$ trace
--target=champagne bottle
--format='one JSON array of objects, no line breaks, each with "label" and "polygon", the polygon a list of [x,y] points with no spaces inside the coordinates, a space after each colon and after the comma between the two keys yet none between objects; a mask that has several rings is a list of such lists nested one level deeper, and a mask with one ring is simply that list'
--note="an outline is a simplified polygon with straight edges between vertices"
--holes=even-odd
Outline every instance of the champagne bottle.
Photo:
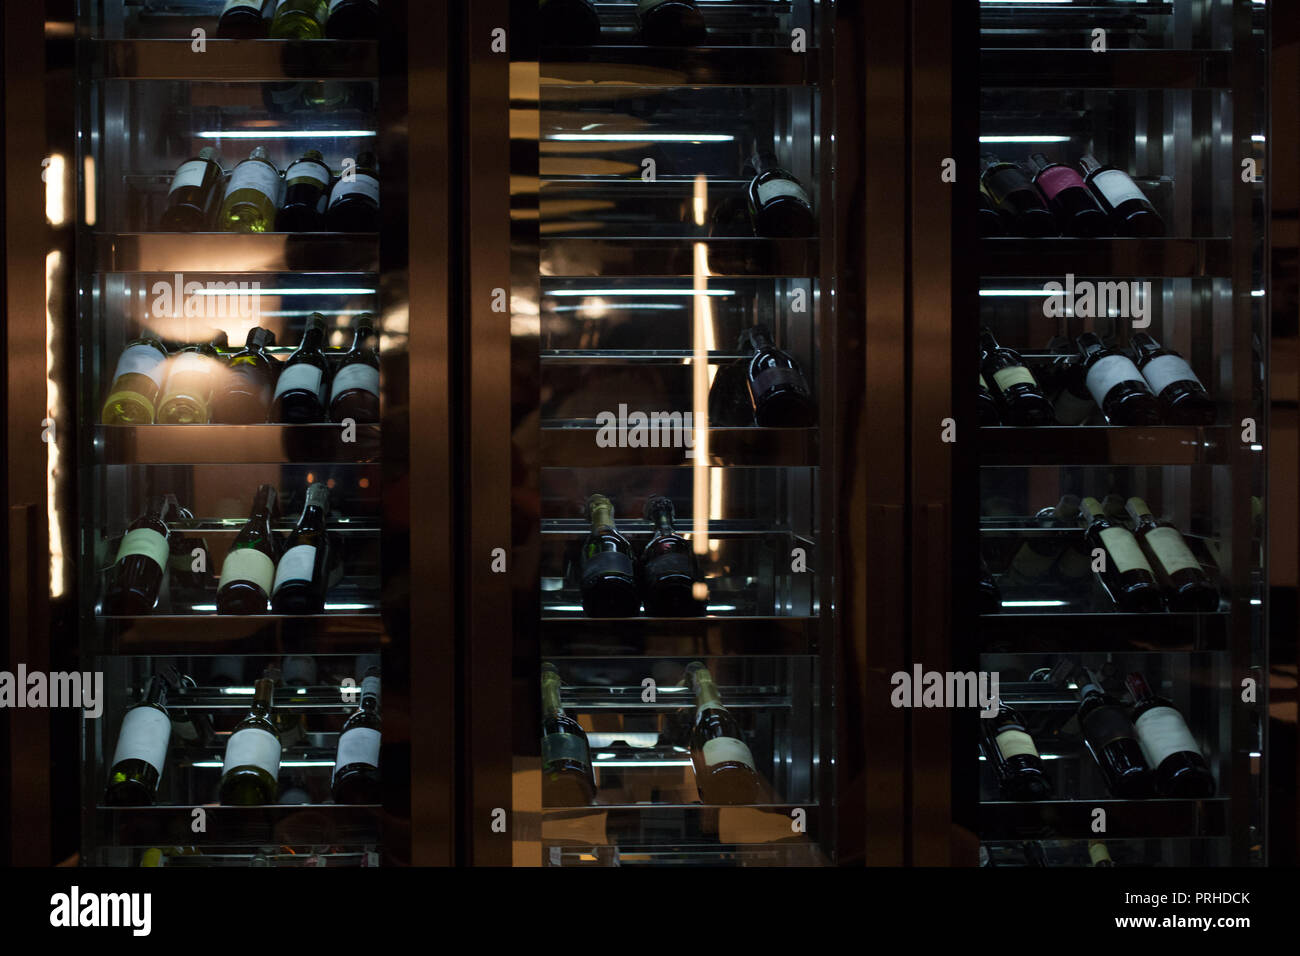
[{"label": "champagne bottle", "polygon": [[695,584],[700,578],[694,552],[689,542],[674,530],[673,523],[675,515],[672,500],[665,496],[654,496],[647,500],[643,513],[654,529],[653,536],[643,549],[638,560],[646,613],[657,616],[693,616],[701,613],[701,603],[694,594]]},{"label": "champagne bottle", "polygon": [[978,411],[978,420],[981,427],[996,426],[1002,424],[997,404],[982,373],[979,376]]},{"label": "champagne bottle", "polygon": [[270,35],[273,39],[315,40],[325,38],[325,26],[328,15],[328,5],[326,0],[281,0],[271,24]]},{"label": "champagne bottle", "polygon": [[714,679],[704,664],[697,661],[688,665],[686,673],[696,701],[695,720],[691,735],[690,746],[698,790],[703,803],[722,805],[746,805],[758,802],[761,794],[760,783],[753,756],[734,717],[723,705]]},{"label": "champagne bottle", "polygon": [[304,509],[286,544],[276,570],[271,597],[273,610],[279,614],[319,614],[323,612],[327,582],[326,575],[330,549],[326,521],[329,505],[329,491],[324,482],[317,481],[308,487]]},{"label": "champagne bottle", "polygon": [[264,483],[257,489],[249,519],[236,537],[221,567],[216,611],[222,614],[259,614],[267,611],[279,556],[279,542],[271,527],[276,498],[275,487]]},{"label": "champagne bottle", "polygon": [[1164,222],[1141,190],[1127,173],[1112,166],[1103,164],[1091,155],[1085,155],[1079,160],[1085,181],[1110,219],[1112,227],[1124,236],[1147,237],[1159,237],[1165,234]]},{"label": "champagne bottle", "polygon": [[655,46],[689,46],[702,44],[707,38],[706,23],[695,0],[639,0],[637,12],[641,39],[645,44]]},{"label": "champagne bottle", "polygon": [[273,229],[284,186],[284,181],[265,148],[260,146],[253,148],[248,158],[237,165],[231,174],[218,218],[218,227],[221,231],[262,233]]},{"label": "champagne bottle", "polygon": [[1216,611],[1219,606],[1219,594],[1179,531],[1168,523],[1157,521],[1143,498],[1132,497],[1127,500],[1126,510],[1135,524],[1135,535],[1166,593],[1170,609],[1176,611]]},{"label": "champagne bottle", "polygon": [[115,370],[112,385],[101,412],[101,423],[108,425],[130,425],[151,424],[155,421],[156,403],[163,384],[168,356],[167,350],[155,335],[145,330],[139,337],[128,343],[119,358]]},{"label": "champagne bottle", "polygon": [[276,343],[274,332],[256,326],[247,335],[245,347],[230,357],[226,372],[212,401],[212,422],[228,424],[266,423],[279,365],[265,350]]},{"label": "champagne bottle", "polygon": [[227,0],[218,22],[217,37],[223,39],[256,39],[266,37],[269,26],[269,15],[275,4],[275,0]]},{"label": "champagne bottle", "polygon": [[812,427],[815,423],[815,406],[811,391],[797,362],[787,353],[776,346],[768,329],[760,324],[742,331],[739,348],[753,352],[747,363],[746,380],[756,424],[761,427]]},{"label": "champagne bottle", "polygon": [[172,728],[166,705],[166,682],[156,674],[150,680],[140,701],[127,712],[122,721],[105,792],[104,803],[113,806],[139,806],[152,804],[164,769]]},{"label": "champagne bottle", "polygon": [[326,399],[329,394],[329,367],[323,347],[327,330],[325,317],[317,311],[309,317],[299,346],[290,356],[280,372],[276,385],[271,414],[272,421],[296,424],[317,423],[325,420]]},{"label": "champagne bottle", "polygon": [[1135,729],[1124,707],[1104,690],[1094,674],[1084,666],[1080,683],[1080,703],[1077,716],[1085,743],[1101,770],[1109,791],[1115,798],[1130,799],[1148,796],[1152,793],[1153,780]]},{"label": "champagne bottle", "polygon": [[1048,798],[1052,792],[1052,785],[1046,774],[1042,760],[1022,718],[1016,711],[1000,701],[996,716],[979,718],[982,735],[981,742],[986,759],[992,766],[1000,789],[1005,797],[1015,800],[1033,800]]},{"label": "champagne bottle", "polygon": [[1182,715],[1170,700],[1155,695],[1142,674],[1134,672],[1127,677],[1127,684],[1134,701],[1132,717],[1148,765],[1154,769],[1155,790],[1160,796],[1182,798],[1208,798],[1214,795],[1216,788],[1214,778],[1195,739],[1192,735]]},{"label": "champagne bottle", "polygon": [[227,742],[219,788],[219,798],[222,805],[246,806],[275,803],[278,792],[278,779],[281,755],[281,745],[271,718],[274,683],[267,678],[256,680],[254,699],[249,713],[234,729]]},{"label": "champagne bottle", "polygon": [[342,804],[373,804],[381,802],[379,767],[381,736],[380,697],[380,676],[377,668],[371,668],[362,680],[360,707],[345,723],[339,738],[332,787],[334,802]]},{"label": "champagne bottle", "polygon": [[326,218],[328,229],[332,231],[362,233],[380,231],[380,192],[376,158],[374,152],[364,152],[357,158],[355,167],[344,171],[331,190]]},{"label": "champagne bottle", "polygon": [[175,172],[168,195],[166,207],[160,220],[160,229],[164,231],[202,231],[211,228],[214,216],[222,195],[225,176],[218,151],[213,147],[203,147],[196,156],[181,164]]},{"label": "champagne bottle", "polygon": [[981,363],[984,380],[990,387],[1001,409],[1003,422],[1015,426],[1040,426],[1054,423],[1054,410],[1030,370],[1025,366],[1018,352],[1000,345],[990,329],[983,328],[980,338],[982,352]]},{"label": "champagne bottle", "polygon": [[756,153],[750,162],[756,173],[748,188],[749,211],[755,235],[770,238],[799,238],[813,236],[817,229],[811,200],[801,183],[787,170],[781,166],[774,153],[764,150]]},{"label": "champagne bottle", "polygon": [[1103,569],[1099,574],[1101,582],[1116,605],[1123,611],[1140,612],[1159,611],[1162,605],[1160,590],[1155,575],[1134,535],[1125,527],[1107,517],[1101,504],[1096,498],[1088,497],[1081,501],[1081,512],[1085,522],[1085,539],[1091,550],[1102,549],[1105,553]]},{"label": "champagne bottle", "polygon": [[276,217],[276,230],[283,232],[303,232],[318,231],[323,227],[327,196],[332,180],[332,172],[319,151],[312,149],[305,152],[302,157],[289,166],[285,173],[284,201]]},{"label": "champagne bottle", "polygon": [[561,704],[561,678],[553,664],[546,662],[542,666],[542,701],[543,707],[541,749],[543,782],[543,807],[585,806],[595,802],[596,789],[587,735],[577,720],[565,713]]},{"label": "champagne bottle", "polygon": [[995,203],[996,207],[1008,217],[1010,234],[1031,237],[1046,237],[1060,235],[1055,218],[1048,209],[1041,194],[1018,165],[1002,161],[991,153],[981,157],[981,183]]},{"label": "champagne bottle", "polygon": [[330,0],[326,30],[327,37],[334,39],[375,39],[378,32],[379,8],[376,0]]},{"label": "champagne bottle", "polygon": [[169,558],[168,529],[164,521],[171,502],[167,496],[157,495],[150,498],[146,512],[131,523],[120,544],[104,603],[104,613],[110,615],[135,616],[147,614],[156,606],[164,581]]},{"label": "champagne bottle", "polygon": [[630,617],[638,614],[640,605],[630,543],[615,529],[613,503],[604,495],[592,494],[587,500],[584,510],[592,528],[583,545],[580,588],[584,612],[591,617]]},{"label": "champagne bottle", "polygon": [[1178,352],[1164,348],[1146,332],[1138,332],[1131,337],[1130,344],[1135,353],[1136,365],[1150,389],[1157,397],[1167,422],[1174,425],[1210,426],[1214,424],[1216,416],[1215,405],[1189,364]]},{"label": "champagne bottle", "polygon": [[1119,350],[1105,345],[1095,332],[1085,332],[1077,338],[1085,384],[1097,405],[1111,424],[1129,426],[1159,425],[1161,421],[1159,404],[1131,359]]},{"label": "champagne bottle", "polygon": [[1039,189],[1065,235],[1089,238],[1105,235],[1108,228],[1108,218],[1079,174],[1072,167],[1049,161],[1044,153],[1032,153],[1029,160],[1033,184]]},{"label": "champagne bottle", "polygon": [[333,380],[329,408],[329,418],[337,423],[349,419],[359,424],[374,424],[380,420],[379,361],[373,315],[364,312],[357,317],[353,345],[343,357]]},{"label": "champagne bottle", "polygon": [[170,358],[156,420],[161,424],[207,424],[211,419],[211,402],[226,368],[219,350],[229,348],[225,331],[215,331],[207,344],[185,347]]},{"label": "champagne bottle", "polygon": [[542,44],[549,46],[590,46],[600,41],[600,23],[597,11],[591,0],[539,0],[539,31]]}]

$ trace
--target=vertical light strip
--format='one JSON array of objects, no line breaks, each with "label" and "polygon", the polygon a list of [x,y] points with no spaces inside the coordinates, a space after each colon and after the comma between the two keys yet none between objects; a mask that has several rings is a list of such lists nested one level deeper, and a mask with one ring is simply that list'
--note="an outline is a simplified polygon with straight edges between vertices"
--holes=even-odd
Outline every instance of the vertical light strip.
[{"label": "vertical light strip", "polygon": [[57,497],[57,480],[59,468],[59,456],[57,425],[59,421],[60,393],[56,379],[56,328],[50,305],[62,270],[62,256],[58,250],[52,250],[46,256],[46,293],[45,297],[47,388],[47,420],[43,425],[47,451],[47,512],[50,561],[50,597],[55,598],[62,596],[66,587],[61,520]]},{"label": "vertical light strip", "polygon": [[84,183],[85,197],[84,216],[85,224],[89,227],[95,226],[97,217],[97,183],[95,171],[95,162],[93,156],[86,156],[84,160]]},{"label": "vertical light strip", "polygon": [[45,185],[45,214],[50,225],[59,226],[63,224],[66,218],[66,162],[63,155],[55,153],[47,157],[43,177]]},{"label": "vertical light strip", "polygon": [[[710,477],[708,441],[709,341],[712,336],[711,302],[707,294],[709,273],[707,243],[695,243],[693,261],[693,387],[693,426],[695,431],[693,469],[693,505],[692,514],[693,548],[697,555],[704,555],[708,550],[710,505]],[[707,209],[707,179],[702,175],[695,178],[695,205],[698,210]]]}]

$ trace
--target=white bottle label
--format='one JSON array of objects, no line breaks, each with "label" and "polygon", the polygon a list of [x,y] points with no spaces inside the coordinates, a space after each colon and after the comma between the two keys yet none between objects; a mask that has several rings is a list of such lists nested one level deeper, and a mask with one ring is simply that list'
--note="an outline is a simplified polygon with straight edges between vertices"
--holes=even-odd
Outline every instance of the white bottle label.
[{"label": "white bottle label", "polygon": [[291,390],[300,390],[314,393],[323,401],[325,391],[323,377],[323,371],[318,367],[305,362],[301,362],[284,369],[278,379],[274,395],[276,400]]},{"label": "white bottle label", "polygon": [[1150,361],[1141,370],[1151,390],[1158,396],[1169,384],[1182,381],[1191,381],[1201,385],[1200,381],[1191,367],[1182,357],[1173,355],[1163,355]]},{"label": "white bottle label", "polygon": [[1096,361],[1088,370],[1086,376],[1086,386],[1098,406],[1102,408],[1105,398],[1116,385],[1128,381],[1136,381],[1145,385],[1145,381],[1133,362],[1125,356],[1119,354],[1106,356]]},{"label": "white bottle label", "polygon": [[276,169],[261,160],[246,160],[236,167],[232,174],[226,193],[227,198],[240,189],[253,189],[265,195],[278,207],[283,180]]},{"label": "white bottle label", "polygon": [[1029,755],[1038,756],[1038,752],[1031,736],[1023,730],[1007,729],[998,734],[995,739],[996,744],[1005,760],[1020,755]]},{"label": "white bottle label", "polygon": [[172,730],[172,725],[169,716],[152,706],[137,706],[127,712],[122,723],[111,767],[124,760],[137,759],[145,761],[157,771],[161,778]]},{"label": "white bottle label", "polygon": [[364,390],[379,396],[379,371],[371,366],[363,362],[356,362],[340,369],[333,382],[332,393],[335,397],[347,391],[358,389]]},{"label": "white bottle label", "polygon": [[[332,14],[335,9],[342,4],[350,0],[331,0],[330,5],[330,13]],[[377,6],[376,0],[369,0],[371,6]]]},{"label": "white bottle label", "polygon": [[704,760],[707,766],[711,767],[726,762],[739,762],[753,769],[754,763],[751,751],[744,742],[735,738],[726,737],[712,738],[705,742],[702,749]]},{"label": "white bottle label", "polygon": [[379,185],[377,179],[370,175],[358,172],[351,182],[341,179],[335,184],[330,200],[330,206],[333,206],[346,196],[359,193],[372,199],[375,203],[379,203]]},{"label": "white bottle label", "polygon": [[286,184],[292,183],[296,179],[309,179],[328,187],[331,177],[321,164],[308,160],[306,161],[298,161],[291,165],[286,172],[285,177]]},{"label": "white bottle label", "polygon": [[166,537],[149,528],[140,528],[126,532],[121,542],[116,560],[118,564],[126,557],[132,555],[144,555],[165,570],[168,564],[170,551]]},{"label": "white bottle label", "polygon": [[114,375],[114,382],[127,374],[138,374],[146,376],[161,389],[165,372],[164,367],[167,357],[154,346],[143,344],[136,344],[125,349],[119,358]]},{"label": "white bottle label", "polygon": [[1016,384],[1027,384],[1033,386],[1037,384],[1030,370],[1021,364],[1020,366],[1009,366],[996,370],[992,375],[998,388],[1004,392]]},{"label": "white bottle label", "polygon": [[1117,207],[1121,204],[1131,199],[1146,199],[1145,195],[1125,172],[1118,170],[1107,170],[1096,175],[1092,181],[1102,193],[1113,207]]},{"label": "white bottle label", "polygon": [[1108,553],[1113,568],[1121,573],[1140,568],[1152,572],[1135,537],[1128,529],[1120,527],[1111,527],[1101,530],[1100,537]]},{"label": "white bottle label", "polygon": [[1170,527],[1159,527],[1146,534],[1145,540],[1167,576],[1188,568],[1200,568],[1200,564],[1187,545],[1182,535],[1177,529]]},{"label": "white bottle label", "polygon": [[333,777],[337,776],[339,770],[350,764],[362,763],[378,767],[380,754],[381,732],[372,728],[355,727],[340,735]]},{"label": "white bottle label", "polygon": [[281,755],[281,747],[279,739],[273,734],[260,728],[250,727],[238,731],[230,736],[227,746],[222,771],[223,776],[233,768],[244,766],[255,766],[265,770],[274,777],[278,778]]},{"label": "white bottle label", "polygon": [[289,549],[281,558],[275,574],[273,592],[277,592],[286,583],[292,581],[312,581],[317,549],[314,545],[298,545]]},{"label": "white bottle label", "polygon": [[1149,765],[1155,770],[1172,754],[1188,751],[1200,754],[1200,748],[1191,734],[1182,716],[1176,709],[1159,705],[1144,712],[1135,723],[1141,747]]},{"label": "white bottle label", "polygon": [[774,199],[785,196],[791,196],[811,205],[809,198],[804,190],[795,182],[785,179],[774,179],[761,184],[757,188],[757,192],[760,203],[764,205]]},{"label": "white bottle label", "polygon": [[200,159],[194,159],[184,163],[177,169],[168,194],[187,186],[198,186],[202,184],[207,166],[207,161]]},{"label": "white bottle label", "polygon": [[271,558],[263,552],[255,548],[240,548],[229,553],[223,562],[220,573],[220,583],[222,587],[233,581],[243,581],[253,583],[260,587],[268,596],[271,592],[275,574],[275,565]]},{"label": "white bottle label", "polygon": [[209,356],[200,352],[192,351],[184,351],[175,355],[170,359],[169,376],[193,372],[207,375],[220,364]]}]

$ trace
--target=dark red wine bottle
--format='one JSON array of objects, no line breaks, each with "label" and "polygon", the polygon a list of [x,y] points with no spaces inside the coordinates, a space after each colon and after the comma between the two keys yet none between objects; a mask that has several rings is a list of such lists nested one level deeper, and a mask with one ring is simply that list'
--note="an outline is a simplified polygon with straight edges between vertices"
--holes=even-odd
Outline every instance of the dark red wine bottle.
[{"label": "dark red wine bottle", "polygon": [[990,330],[986,328],[981,331],[981,371],[1001,410],[1001,418],[1007,424],[1015,426],[1029,426],[1050,425],[1055,421],[1053,408],[1032,374],[1016,351],[1001,346]]},{"label": "dark red wine bottle", "polygon": [[1108,218],[1077,171],[1065,164],[1050,162],[1043,153],[1033,153],[1028,160],[1033,173],[1032,181],[1046,199],[1049,209],[1054,213],[1063,233],[1068,236],[1091,238],[1107,234]]},{"label": "dark red wine bottle", "polygon": [[992,717],[979,716],[982,750],[993,769],[1000,789],[1004,796],[1013,800],[1030,800],[1045,799],[1051,795],[1052,787],[1039,752],[1020,715],[1000,700],[998,713]]},{"label": "dark red wine bottle", "polygon": [[1110,218],[1112,227],[1121,235],[1136,237],[1159,237],[1165,235],[1164,222],[1146,196],[1127,173],[1115,167],[1103,164],[1090,154],[1080,159],[1080,167],[1084,174],[1084,180],[1098,200],[1100,205]]},{"label": "dark red wine bottle", "polygon": [[755,172],[748,188],[749,209],[755,236],[771,238],[801,238],[815,235],[816,222],[810,197],[798,179],[780,164],[774,153],[765,150],[755,153],[750,163]]},{"label": "dark red wine bottle", "polygon": [[1080,684],[1080,702],[1077,715],[1085,743],[1101,770],[1109,792],[1117,798],[1130,799],[1148,796],[1153,792],[1153,778],[1142,749],[1137,733],[1123,705],[1104,691],[1099,680],[1085,666]]},{"label": "dark red wine bottle", "polygon": [[1109,422],[1114,425],[1135,426],[1157,425],[1162,423],[1159,404],[1139,371],[1130,358],[1118,349],[1105,345],[1095,332],[1085,332],[1077,338],[1084,381],[1090,394]]},{"label": "dark red wine bottle", "polygon": [[981,181],[996,205],[1010,219],[1009,234],[1031,237],[1059,236],[1059,229],[1041,194],[1018,165],[1000,161],[995,155],[986,154],[981,160]]},{"label": "dark red wine bottle", "polygon": [[1169,424],[1207,426],[1213,425],[1216,417],[1215,405],[1190,365],[1178,352],[1164,348],[1146,332],[1137,332],[1129,341],[1135,355],[1135,363],[1152,392],[1157,396],[1166,420]]}]

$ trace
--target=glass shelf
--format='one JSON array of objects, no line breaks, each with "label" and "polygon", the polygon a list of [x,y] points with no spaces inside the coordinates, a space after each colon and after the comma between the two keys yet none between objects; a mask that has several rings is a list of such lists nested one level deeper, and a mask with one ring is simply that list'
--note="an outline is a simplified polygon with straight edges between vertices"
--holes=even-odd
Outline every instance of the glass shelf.
[{"label": "glass shelf", "polygon": [[381,827],[383,809],[378,806],[321,804],[232,807],[203,804],[208,826],[205,832],[193,833],[193,806],[99,807],[94,810],[96,831],[104,835],[106,845],[122,847],[183,846],[253,847],[309,844],[318,845],[364,846],[377,844]]},{"label": "glass shelf", "polygon": [[789,87],[818,85],[821,67],[819,52],[813,48],[801,54],[791,51],[788,37],[777,46],[753,46],[670,48],[606,44],[590,47],[543,47],[541,51],[540,82],[543,87],[584,86],[743,87]]},{"label": "glass shelf", "polygon": [[1189,277],[1201,276],[1228,277],[1232,275],[1232,240],[1222,238],[1168,238],[1160,239],[1114,238],[1085,239],[1071,238],[998,238],[980,239],[978,269],[982,277],[1021,277],[1029,275],[1060,278],[1068,274],[1118,276]]},{"label": "glass shelf", "polygon": [[382,436],[379,425],[355,425],[355,441],[343,441],[343,427],[335,422],[305,425],[264,424],[244,425],[189,425],[95,426],[94,447],[99,464],[145,464],[324,463],[373,463],[379,461],[382,451]]},{"label": "glass shelf", "polygon": [[1191,427],[1169,426],[1143,427],[1101,426],[986,427],[979,431],[979,456],[981,465],[1001,467],[1071,465],[1157,466],[1226,464],[1231,454],[1230,439],[1235,432],[1225,427]]},{"label": "glass shelf", "polygon": [[[981,84],[983,88],[1084,89],[1229,89],[1232,85],[1232,53],[1225,51],[1157,49],[1110,49],[1103,53],[1092,52],[1082,38],[1077,47],[1069,49],[983,49],[980,55]],[[1093,22],[1081,36],[1085,38],[1099,25]]]},{"label": "glass shelf", "polygon": [[756,276],[777,277],[817,276],[820,270],[819,242],[815,239],[725,238],[668,239],[611,237],[585,238],[542,238],[539,246],[544,277],[690,277],[700,273],[715,278]]},{"label": "glass shelf", "polygon": [[188,28],[183,39],[82,40],[81,54],[90,63],[91,76],[96,79],[116,79],[251,82],[261,82],[291,79],[373,79],[378,73],[378,46],[375,41],[353,40],[232,40],[208,37],[205,52],[195,53]]},{"label": "glass shelf", "polygon": [[144,233],[95,233],[92,239],[91,266],[96,272],[267,273],[281,272],[376,273],[379,266],[379,240],[377,235],[336,233]]}]

